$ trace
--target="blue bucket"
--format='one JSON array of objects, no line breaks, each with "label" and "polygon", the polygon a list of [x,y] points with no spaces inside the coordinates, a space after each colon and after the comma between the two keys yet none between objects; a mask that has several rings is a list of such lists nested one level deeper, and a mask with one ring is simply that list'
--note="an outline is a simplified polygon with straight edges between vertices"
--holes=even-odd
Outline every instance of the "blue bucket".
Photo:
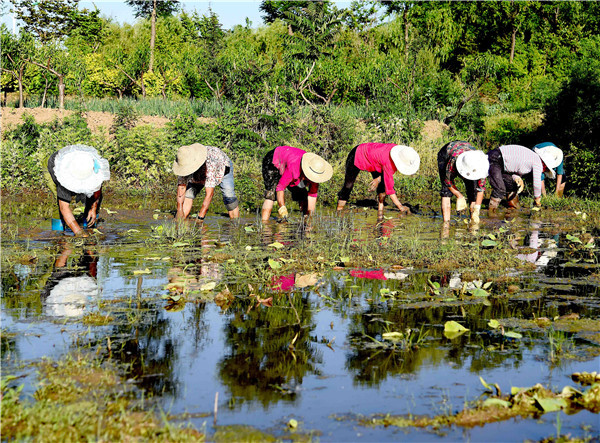
[{"label": "blue bucket", "polygon": [[[53,218],[51,226],[53,231],[61,231],[65,230],[66,231],[71,231],[69,227],[67,226],[63,226],[61,219],[57,219]],[[87,227],[87,221],[84,221],[82,226],[85,230]]]}]

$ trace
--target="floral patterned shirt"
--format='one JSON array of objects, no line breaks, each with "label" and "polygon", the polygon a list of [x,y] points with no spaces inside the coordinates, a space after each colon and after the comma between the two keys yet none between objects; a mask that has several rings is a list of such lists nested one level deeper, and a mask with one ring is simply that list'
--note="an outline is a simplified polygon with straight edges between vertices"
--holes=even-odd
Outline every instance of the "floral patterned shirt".
[{"label": "floral patterned shirt", "polygon": [[186,176],[180,176],[178,179],[178,184],[199,183],[204,182],[204,186],[208,188],[214,188],[221,183],[226,172],[226,169],[231,167],[232,162],[229,158],[223,151],[216,147],[211,146],[207,146],[207,157],[204,167],[205,165],[206,172],[205,177],[199,177],[197,171],[190,175]]}]

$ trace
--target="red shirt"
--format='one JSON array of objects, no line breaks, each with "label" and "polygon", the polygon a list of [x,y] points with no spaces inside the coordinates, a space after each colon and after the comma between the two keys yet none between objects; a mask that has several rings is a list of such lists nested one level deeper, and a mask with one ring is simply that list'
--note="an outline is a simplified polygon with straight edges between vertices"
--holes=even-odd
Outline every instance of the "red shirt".
[{"label": "red shirt", "polygon": [[397,170],[391,158],[390,153],[391,149],[397,144],[393,143],[365,143],[357,146],[354,163],[356,167],[362,170],[370,172],[377,172],[382,173],[386,191],[386,195],[395,194],[393,175]]},{"label": "red shirt", "polygon": [[279,170],[281,177],[275,191],[282,191],[289,187],[299,186],[303,180],[308,189],[308,195],[312,197],[317,197],[319,184],[311,182],[305,177],[301,179],[302,167],[301,168],[302,157],[307,152],[301,149],[289,146],[281,146],[276,148],[273,157],[273,165]]}]

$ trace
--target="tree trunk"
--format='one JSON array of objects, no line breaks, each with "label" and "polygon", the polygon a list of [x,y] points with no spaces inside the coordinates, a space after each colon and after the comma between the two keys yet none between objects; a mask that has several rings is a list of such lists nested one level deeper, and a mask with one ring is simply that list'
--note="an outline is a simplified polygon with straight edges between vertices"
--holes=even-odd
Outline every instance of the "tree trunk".
[{"label": "tree trunk", "polygon": [[405,4],[403,13],[404,33],[404,48],[405,58],[409,57],[408,56],[409,33],[409,29],[408,16],[407,18],[408,12],[408,8]]},{"label": "tree trunk", "polygon": [[24,106],[24,100],[23,83],[23,79],[24,67],[23,65],[19,71],[18,79],[19,97],[19,108],[23,108]]},{"label": "tree trunk", "polygon": [[42,109],[45,105],[47,94],[49,83],[47,77],[46,80],[43,96],[41,104]]},{"label": "tree trunk", "polygon": [[64,110],[64,99],[65,91],[64,76],[62,75],[58,75],[59,85],[58,83],[59,99],[59,108],[60,110]]},{"label": "tree trunk", "polygon": [[153,8],[151,16],[151,29],[150,52],[150,56],[149,69],[150,73],[153,69],[154,57],[154,51],[156,31],[156,8],[157,0],[153,0]]},{"label": "tree trunk", "polygon": [[516,36],[518,28],[517,27],[513,27],[511,39],[511,48],[510,53],[509,64],[512,64],[513,62],[515,52],[516,40]]}]

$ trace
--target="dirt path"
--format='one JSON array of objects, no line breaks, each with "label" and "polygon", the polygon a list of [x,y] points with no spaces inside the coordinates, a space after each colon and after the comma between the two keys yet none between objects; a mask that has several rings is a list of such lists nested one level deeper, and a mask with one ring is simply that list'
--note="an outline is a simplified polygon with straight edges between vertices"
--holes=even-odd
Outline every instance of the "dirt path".
[{"label": "dirt path", "polygon": [[[9,129],[23,122],[22,117],[25,113],[32,115],[37,123],[47,123],[52,121],[56,118],[61,119],[74,113],[74,111],[66,110],[61,111],[57,109],[43,108],[14,108],[2,107],[1,112],[2,130]],[[88,125],[92,132],[101,134],[108,135],[108,131],[113,122],[113,114],[106,112],[87,111],[83,114],[87,121]],[[168,118],[153,116],[142,116],[137,124],[144,125],[150,125],[160,128],[164,127],[169,120]]]}]

